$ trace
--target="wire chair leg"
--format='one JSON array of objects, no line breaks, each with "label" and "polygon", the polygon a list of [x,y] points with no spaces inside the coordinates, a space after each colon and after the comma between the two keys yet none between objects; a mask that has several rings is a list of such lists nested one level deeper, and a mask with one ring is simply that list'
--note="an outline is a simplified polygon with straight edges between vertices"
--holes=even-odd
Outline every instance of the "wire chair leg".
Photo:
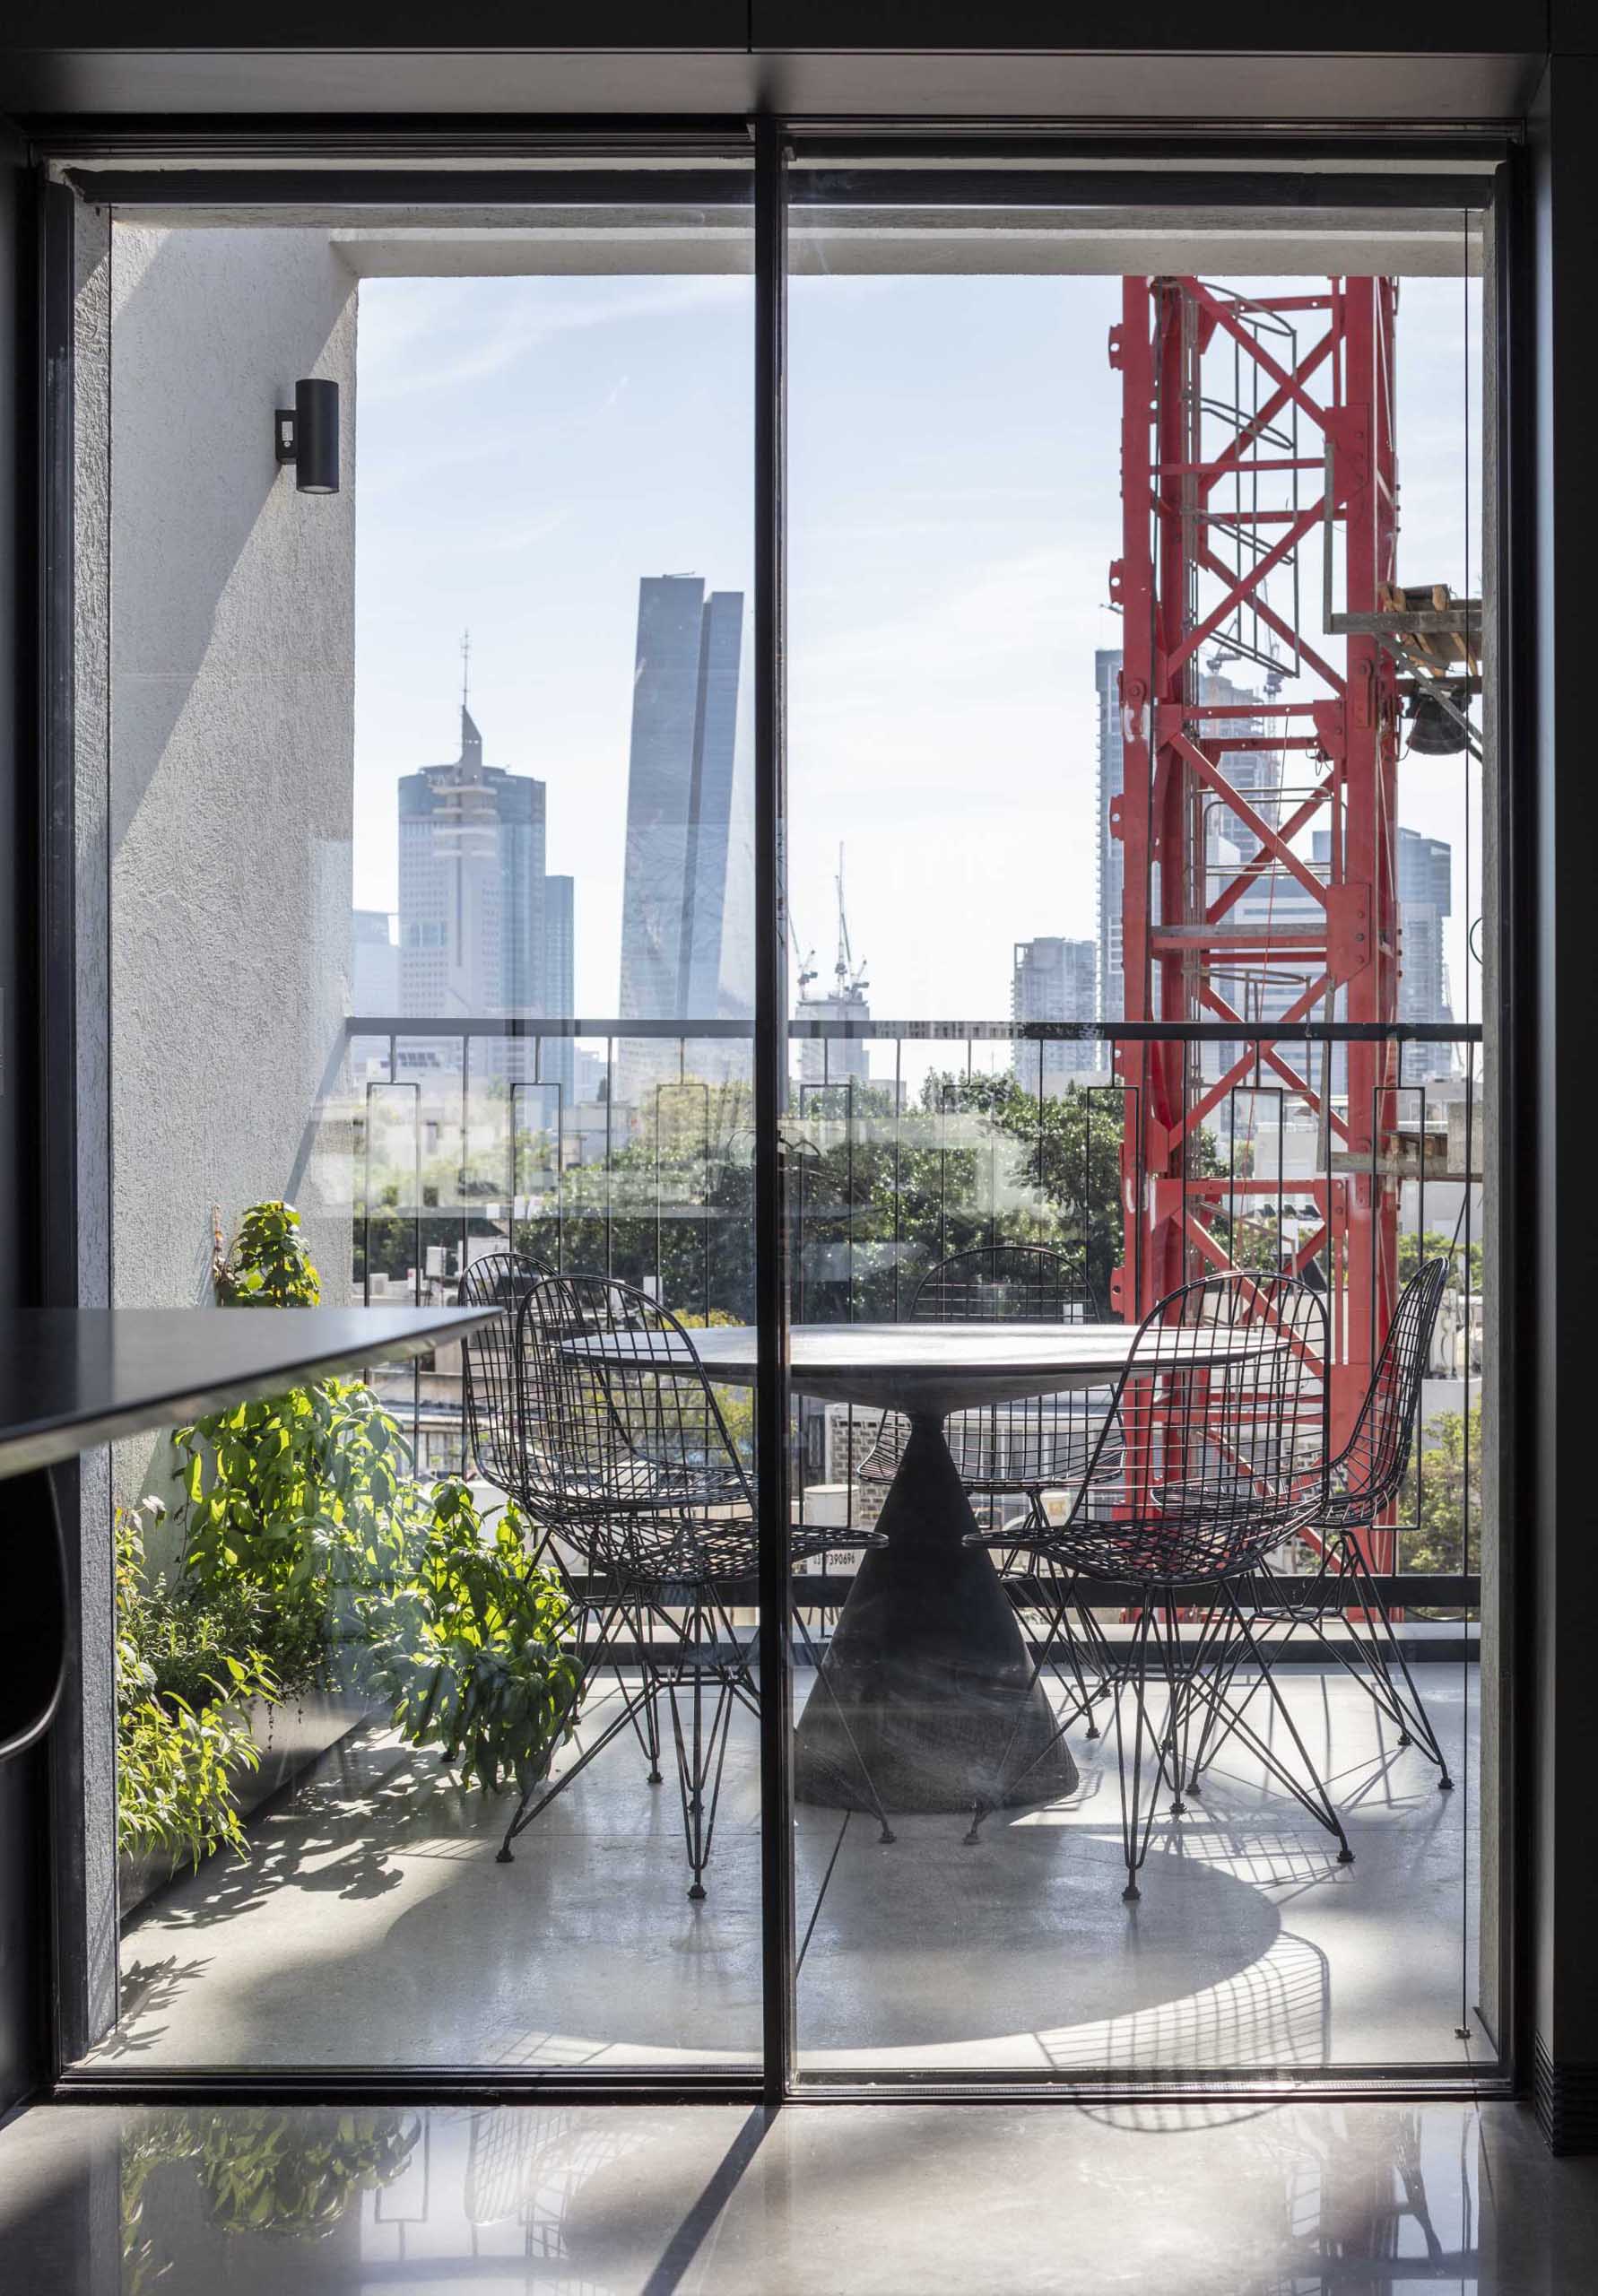
[{"label": "wire chair leg", "polygon": [[[703,1877],[711,1850],[734,1697],[734,1688],[721,1665],[706,1665],[691,1657],[665,1679],[671,1712],[687,1853],[693,1878],[687,1895],[692,1902],[703,1901],[707,1895]],[[690,1724],[685,1733],[679,1694],[685,1669],[689,1678]],[[691,1616],[694,1641],[702,1644],[706,1613],[702,1604],[695,1604]],[[707,1728],[704,1711],[707,1674],[716,1683],[715,1708]]]},{"label": "wire chair leg", "polygon": [[[1234,1628],[1260,1673],[1260,1683],[1287,1732],[1310,1784],[1307,1787],[1293,1777],[1283,1760],[1247,1720],[1245,1709],[1255,1692],[1248,1692],[1243,1705],[1231,1709],[1233,1728],[1281,1784],[1339,1841],[1338,1863],[1347,1865],[1355,1861],[1344,1828],[1275,1678],[1274,1670],[1264,1647],[1256,1639],[1230,1586],[1222,1589]],[[1203,1694],[1209,1698],[1212,1690],[1205,1684]]]},{"label": "wire chair leg", "polygon": [[[1085,1736],[1096,1740],[1101,1734],[1093,1709],[1097,1701],[1109,1694],[1111,1685],[1101,1671],[1098,1687],[1089,1690],[1070,1616],[1073,1600],[1079,1574],[1069,1573],[1063,1592],[1055,1593],[1052,1612],[1047,1600],[1039,1605],[1046,1613],[1047,1625],[1039,1646],[1047,1652],[1057,1640],[1063,1642],[1074,1688],[1076,1708],[1085,1724]],[[1068,1704],[1073,1694],[1052,1656],[1049,1661],[1050,1671]],[[1035,1497],[1033,1519],[1047,1527],[1047,1518]],[[1031,1577],[1041,1593],[1043,1585],[1034,1557]]]},{"label": "wire chair leg", "polygon": [[823,1688],[832,1701],[832,1710],[838,1719],[859,1773],[873,1812],[880,1825],[879,1843],[890,1845],[897,1840],[885,1810],[835,1688],[826,1675],[810,1633],[796,1606],[793,1614],[797,1630],[819,1687]]},{"label": "wire chair leg", "polygon": [[[647,1664],[640,1659],[645,1691],[633,1712],[634,1732],[647,1763],[647,1782],[653,1787],[664,1782],[661,1763],[662,1743],[658,1712],[658,1688],[650,1688]],[[641,1650],[647,1639],[648,1613],[647,1606],[641,1605],[628,1614],[636,1642]]]},{"label": "wire chair leg", "polygon": [[[510,1844],[630,1725],[636,1729],[635,1709],[638,1701],[619,1688],[623,1709],[553,1785],[549,1784],[547,1769],[525,1785],[504,1835],[495,1863],[514,1863]],[[578,1669],[573,1688],[551,1735],[551,1748],[558,1746],[562,1733],[579,1709],[589,1682],[621,1609],[619,1603],[605,1615],[599,1632]]]},{"label": "wire chair leg", "polygon": [[[1229,1702],[1231,1688],[1244,1655],[1242,1643],[1230,1634],[1224,1613],[1213,1602],[1206,1613],[1192,1673],[1195,1676],[1213,1647],[1220,1645],[1222,1654],[1217,1672],[1210,1679],[1210,1689],[1203,1695],[1205,1710],[1197,1751],[1186,1769],[1185,1792],[1196,1798],[1202,1795],[1203,1776],[1235,1728]],[[1190,1683],[1190,1700],[1200,1695]]]},{"label": "wire chair leg", "polygon": [[[1097,1701],[1108,1694],[1105,1682],[1090,1690],[1077,1650],[1077,1644],[1070,1616],[1072,1579],[1064,1594],[1045,1593],[1045,1582],[1034,1570],[1029,1578],[1040,1599],[1030,1607],[1044,1614],[1041,1630],[1029,1632],[1023,1622],[1021,1630],[1032,1657],[1045,1665],[1058,1689],[1070,1719],[1083,1719],[1086,1737],[1097,1739],[1101,1734],[1092,1709]],[[1013,1581],[1006,1581],[1006,1588],[1020,1624],[1023,1613]],[[1063,1645],[1072,1680],[1068,1681],[1054,1654],[1057,1646]]]},{"label": "wire chair leg", "polygon": [[1115,1695],[1122,1667],[1088,1601],[1081,1591],[1078,1574],[1072,1573],[1072,1586],[1076,1597],[1073,1603],[1084,1648],[1089,1652],[1090,1663],[1098,1677],[1099,1687],[1094,1694],[1095,1699]]},{"label": "wire chair leg", "polygon": [[962,1839],[965,1846],[977,1846],[980,1838],[980,1828],[987,1814],[1003,1806],[1009,1794],[1042,1761],[1064,1734],[1072,1718],[1060,1721],[1026,1768],[1013,1778],[1007,1777],[1011,1754],[1045,1665],[1044,1645],[1033,1649],[1031,1668],[1024,1689],[1017,1701],[1010,1732],[994,1769],[992,1792],[976,1796],[969,1827]]},{"label": "wire chair leg", "polygon": [[[1345,1534],[1342,1539],[1343,1557],[1359,1591],[1362,1606],[1375,1613],[1380,1623],[1378,1639],[1373,1635],[1368,1651],[1362,1651],[1368,1671],[1378,1677],[1391,1699],[1401,1730],[1401,1745],[1418,1738],[1423,1752],[1439,1770],[1438,1790],[1452,1791],[1454,1782],[1439,1742],[1393,1627],[1388,1608],[1351,1535]],[[1389,1658],[1398,1665],[1408,1694],[1407,1700],[1393,1691],[1388,1669]]]},{"label": "wire chair leg", "polygon": [[[1157,1808],[1159,1778],[1167,1774],[1163,1753],[1163,1734],[1157,1735],[1147,1717],[1148,1641],[1151,1621],[1151,1604],[1145,1593],[1134,1630],[1133,1652],[1119,1688],[1132,1692],[1133,1707],[1132,1760],[1129,1792],[1121,1694],[1116,1700],[1116,1732],[1122,1819],[1123,1845],[1127,1881],[1122,1894],[1124,1903],[1137,1903],[1142,1894],[1138,1877],[1145,1861]],[[1143,1748],[1148,1738],[1155,1772],[1145,1803],[1143,1796]]]},{"label": "wire chair leg", "polygon": [[[1184,1656],[1175,1605],[1166,1606],[1162,1654],[1169,1702],[1164,1742],[1172,1791],[1170,1815],[1177,1817],[1186,1814],[1187,1805],[1183,1797],[1183,1781],[1186,1775],[1192,1704],[1184,1679]],[[1195,1650],[1193,1660],[1195,1665],[1201,1654]]]},{"label": "wire chair leg", "polygon": [[[1415,1742],[1439,1772],[1438,1790],[1452,1790],[1453,1782],[1441,1745],[1394,1631],[1385,1602],[1349,1532],[1338,1532],[1324,1553],[1318,1570],[1308,1580],[1282,1579],[1266,1567],[1262,1570],[1269,1598],[1254,1605],[1271,1623],[1286,1622],[1275,1648],[1284,1649],[1301,1627],[1307,1631],[1398,1730],[1401,1748]],[[1325,1621],[1329,1611],[1363,1609],[1376,1623],[1360,1626],[1349,1618],[1345,1623],[1349,1647],[1328,1634]],[[1205,1765],[1230,1733],[1230,1724],[1222,1723],[1212,1736],[1214,1709],[1200,1752]],[[1403,1692],[1394,1686],[1391,1669],[1395,1665],[1403,1681]]]},{"label": "wire chair leg", "polygon": [[720,1640],[734,1655],[729,1664],[716,1661],[714,1668],[719,1678],[725,1681],[734,1699],[759,1722],[759,1691],[751,1659],[756,1645],[740,1640],[719,1589],[712,1592],[709,1607]]}]

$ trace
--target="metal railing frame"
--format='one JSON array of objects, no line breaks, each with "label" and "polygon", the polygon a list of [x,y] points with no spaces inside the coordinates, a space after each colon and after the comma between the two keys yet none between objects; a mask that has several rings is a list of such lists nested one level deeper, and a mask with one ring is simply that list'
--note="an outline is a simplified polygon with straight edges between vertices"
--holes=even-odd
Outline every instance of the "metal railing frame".
[{"label": "metal railing frame", "polygon": [[[687,1048],[696,1043],[755,1045],[752,1020],[499,1017],[447,1020],[430,1017],[352,1016],[345,1023],[346,1041],[386,1042],[388,1077],[364,1080],[360,1094],[368,1122],[360,1152],[361,1201],[358,1218],[366,1300],[370,1300],[372,1192],[370,1113],[377,1095],[398,1089],[413,1093],[411,1171],[420,1199],[424,1091],[419,1079],[396,1075],[401,1042],[459,1044],[462,1183],[468,1178],[471,1048],[480,1041],[525,1042],[533,1048],[533,1077],[508,1081],[507,1203],[501,1213],[508,1239],[564,1268],[569,1224],[595,1216],[567,1212],[567,1107],[564,1085],[542,1079],[544,1048],[551,1040],[604,1042],[605,1079],[604,1268],[615,1274],[617,1227],[630,1222],[654,1234],[654,1267],[638,1271],[658,1292],[664,1283],[664,1240],[675,1217],[697,1227],[699,1239],[698,1298],[686,1311],[730,1308],[752,1319],[753,1304],[715,1298],[711,1261],[712,1209],[707,1203],[667,1205],[662,1187],[662,1101],[667,1093],[692,1091],[704,1111],[699,1140],[708,1161],[712,1084],[687,1074]],[[1170,1041],[1231,1047],[1246,1042],[1321,1048],[1328,1065],[1337,1044],[1375,1039],[1403,1046],[1447,1045],[1464,1048],[1465,1171],[1472,1170],[1481,1023],[1297,1023],[1288,1028],[1231,1023],[1023,1022],[1003,1021],[816,1019],[799,1013],[787,1023],[788,1044],[821,1043],[822,1076],[788,1079],[800,1122],[842,1123],[851,1173],[859,1121],[855,1113],[856,1077],[829,1077],[829,1048],[839,1043],[892,1044],[894,1076],[869,1081],[891,1091],[891,1113],[872,1110],[863,1121],[892,1124],[893,1228],[890,1248],[894,1320],[904,1311],[906,1248],[899,1181],[908,1120],[923,1117],[945,1140],[950,1108],[906,1109],[904,1049],[910,1045],[964,1049],[968,1076],[977,1045],[1117,1044]],[[1399,1556],[1403,1534],[1418,1530],[1424,1471],[1421,1445],[1416,1441],[1406,1479],[1410,1512],[1382,1529],[1389,1565],[1375,1574],[1385,1601],[1475,1609],[1480,1602],[1480,1570],[1471,1570],[1472,1527],[1469,1336],[1467,1329],[1462,1488],[1463,1570],[1459,1573],[1405,1573]],[[613,1191],[619,1048],[630,1043],[672,1044],[678,1051],[678,1079],[653,1081],[653,1123],[646,1104],[639,1119],[645,1144],[654,1148],[653,1206],[619,1210]],[[553,1250],[538,1248],[549,1233],[549,1213],[522,1214],[518,1096],[534,1091],[554,1095]],[[815,1279],[805,1252],[813,1211],[803,1170],[795,1182],[790,1168],[788,1216],[792,1320],[805,1321]],[[947,1145],[939,1165],[938,1252],[947,1253],[951,1218],[974,1221],[973,1240],[997,1240],[1000,1216],[994,1170],[989,1170],[986,1208],[951,1201]],[[1426,1236],[1428,1184],[1463,1186],[1463,1231],[1452,1244],[1468,1274],[1475,1237],[1474,1195],[1481,1180],[1429,1172],[1423,1149],[1415,1170],[1417,1234]],[[423,1214],[457,1228],[460,1264],[465,1264],[474,1206],[464,1189],[454,1205],[390,1207],[411,1225],[418,1301],[421,1297]],[[1382,1086],[1384,1095],[1403,1097],[1388,1114],[1390,1131],[1401,1113],[1414,1113],[1413,1133],[1424,1143],[1437,1079]],[[847,1265],[840,1320],[858,1320],[855,1208],[850,1186],[839,1211]],[[1293,1096],[1281,1083],[1265,1083],[1258,1060],[1250,1081],[1232,1087],[1227,1101],[1270,1097],[1284,1110]],[[1227,1125],[1226,1198],[1235,1235],[1239,1192],[1236,1126]],[[1274,1196],[1279,1257],[1286,1198],[1297,1185],[1285,1178],[1285,1133],[1280,1125]],[[1067,1092],[1135,1100],[1137,1083],[1090,1082],[1065,1086]],[[819,1602],[830,1608],[847,1593],[849,1573],[838,1570],[814,1581]],[[1083,1241],[1091,1248],[1095,1214],[1090,1197],[1091,1110],[1084,1145]],[[843,1093],[843,1117],[814,1113],[819,1094]],[[849,1477],[849,1515],[839,1529],[839,1548],[850,1544],[855,1482]],[[1048,1093],[1040,1059],[1038,1087],[1040,1125]],[[795,1453],[800,1493],[810,1487],[800,1448]],[[464,1424],[456,1454],[462,1471],[466,1465]],[[1357,1177],[1345,1160],[1341,1172],[1324,1178]],[[413,1372],[413,1394],[419,1403],[421,1374]],[[752,1078],[732,1081],[752,1092]],[[1385,1127],[1372,1121],[1373,1144]],[[1377,1177],[1375,1144],[1368,1170]],[[1347,1305],[1333,1288],[1338,1313]]]}]

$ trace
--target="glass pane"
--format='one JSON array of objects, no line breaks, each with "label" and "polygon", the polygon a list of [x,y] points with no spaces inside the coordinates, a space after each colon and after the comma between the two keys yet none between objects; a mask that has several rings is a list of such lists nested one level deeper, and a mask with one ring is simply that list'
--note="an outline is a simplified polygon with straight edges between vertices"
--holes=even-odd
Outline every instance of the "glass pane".
[{"label": "glass pane", "polygon": [[[706,170],[680,198],[658,174],[623,204],[552,199],[491,218],[358,210],[275,228],[212,216],[116,223],[111,244],[113,1236],[117,1300],[240,1313],[259,1300],[500,1307],[496,1332],[118,1452],[121,2008],[93,2066],[621,2067],[754,2064],[760,2035],[757,1687],[751,1669],[753,1475],[745,1390],[701,1373],[691,1332],[750,1320],[751,236],[747,171]],[[306,375],[338,387],[340,491],[314,493],[303,423],[295,466],[275,463],[274,418]]]},{"label": "glass pane", "polygon": [[955,167],[915,179],[795,170],[790,246],[789,1023],[793,1408],[805,1483],[796,1537],[828,1558],[796,1682],[801,2062],[806,2074],[1167,2074],[1491,2061],[1494,1951],[1479,1937],[1477,1849],[1497,1806],[1480,1778],[1478,1631],[1492,1274],[1482,1205],[1494,1123],[1481,1026],[1490,948],[1491,694],[1483,695],[1481,228],[1476,215],[1067,210],[1018,169],[1002,202]]}]

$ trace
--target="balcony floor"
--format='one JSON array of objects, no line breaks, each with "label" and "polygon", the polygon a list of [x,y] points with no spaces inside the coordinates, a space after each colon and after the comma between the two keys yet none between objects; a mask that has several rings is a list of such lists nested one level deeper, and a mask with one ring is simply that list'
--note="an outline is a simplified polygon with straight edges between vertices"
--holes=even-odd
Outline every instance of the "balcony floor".
[{"label": "balcony floor", "polygon": [[[800,2038],[805,2064],[820,2068],[1141,2069],[1458,2064],[1472,2054],[1455,2035],[1475,1972],[1462,1941],[1465,1905],[1474,1906],[1476,1675],[1455,1665],[1423,1667],[1420,1685],[1460,1785],[1444,1795],[1418,1750],[1401,1750],[1367,1698],[1339,1669],[1282,1669],[1296,1722],[1333,1786],[1357,1861],[1340,1869],[1332,1839],[1232,1742],[1210,1776],[1202,1813],[1157,1822],[1138,1908],[1124,1907],[1114,1740],[1071,1735],[1082,1780],[1069,1800],[990,1820],[981,1846],[964,1848],[960,1817],[896,1818],[897,1842],[882,1847],[870,1821],[816,1808],[799,1811]],[[216,1859],[141,1907],[123,1935],[123,2022],[90,2062],[144,2070],[179,2066],[652,2066],[754,2062],[760,2043],[760,1883],[756,1726],[737,1718],[705,1903],[690,1904],[675,1784],[650,1789],[631,1734],[621,1735],[519,1841],[514,1866],[494,1862],[508,1806],[471,1793],[372,1725],[326,1755],[291,1797],[256,1818],[248,1860]]]}]

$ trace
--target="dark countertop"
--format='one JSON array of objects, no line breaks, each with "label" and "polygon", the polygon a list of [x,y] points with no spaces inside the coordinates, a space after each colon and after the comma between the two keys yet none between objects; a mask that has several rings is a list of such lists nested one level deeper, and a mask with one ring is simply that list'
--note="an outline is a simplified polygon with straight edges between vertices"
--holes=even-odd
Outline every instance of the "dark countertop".
[{"label": "dark countertop", "polygon": [[209,1411],[282,1392],[306,1380],[426,1353],[435,1344],[491,1320],[499,1309],[360,1308],[22,1309],[0,1312],[0,1477],[41,1467],[125,1435],[183,1424]]}]

